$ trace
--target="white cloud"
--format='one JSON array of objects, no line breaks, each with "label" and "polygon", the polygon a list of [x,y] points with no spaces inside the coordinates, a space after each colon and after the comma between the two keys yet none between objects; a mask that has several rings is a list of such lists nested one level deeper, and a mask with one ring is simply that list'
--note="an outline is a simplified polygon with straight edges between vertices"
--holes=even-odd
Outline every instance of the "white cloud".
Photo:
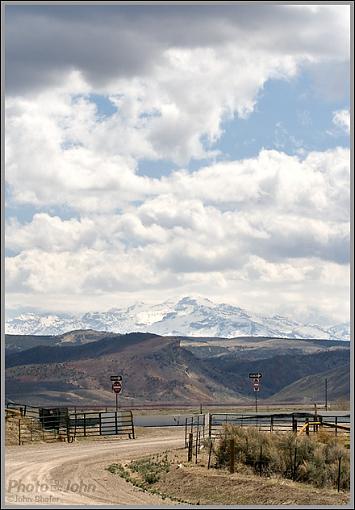
[{"label": "white cloud", "polygon": [[350,114],[349,110],[338,110],[333,113],[333,122],[336,126],[344,131],[348,134],[350,133]]},{"label": "white cloud", "polygon": [[[254,111],[259,94],[269,79],[292,79],[305,65],[310,69],[345,63],[349,53],[348,6],[269,6],[211,7],[175,10],[175,18],[165,6],[153,16],[143,8],[133,18],[130,9],[85,9],[82,18],[74,8],[63,9],[58,17],[50,7],[29,15],[19,8],[8,18],[7,43],[10,94],[6,101],[6,178],[11,206],[20,207],[27,203],[38,210],[31,220],[22,223],[11,217],[7,223],[7,247],[17,253],[6,261],[6,279],[9,305],[26,302],[49,303],[60,308],[82,307],[81,311],[126,296],[141,298],[141,294],[159,300],[179,288],[185,294],[197,292],[214,297],[220,295],[243,306],[266,300],[271,287],[274,306],[282,307],[291,300],[301,306],[302,296],[341,317],[341,309],[333,303],[342,297],[347,286],[349,227],[349,151],[343,148],[311,153],[302,158],[274,150],[262,150],[258,156],[240,161],[218,161],[215,142],[221,137],[223,120],[237,116],[244,119]],[[139,175],[137,168],[140,160],[166,160],[180,167],[166,176],[155,178]],[[117,110],[109,116],[102,116],[90,94],[102,94]],[[65,220],[48,212],[51,206],[74,209],[77,217]],[[334,123],[349,130],[349,112],[339,111],[334,113]],[[205,165],[190,173],[184,167],[190,160],[206,160]],[[338,285],[332,305],[321,293],[329,293]],[[93,304],[90,295],[99,296]]]},{"label": "white cloud", "polygon": [[[239,302],[232,290],[243,289],[243,307],[251,301],[257,288],[261,300],[268,287],[277,288],[279,294],[273,296],[273,306],[284,308],[287,294],[281,287],[289,288],[288,300],[297,300],[306,292],[314,304],[322,292],[334,292],[334,302],[343,293],[348,281],[349,239],[349,150],[337,149],[323,153],[311,153],[304,159],[266,150],[257,157],[249,160],[212,165],[190,174],[180,171],[160,180],[150,180],[147,190],[164,189],[166,193],[148,194],[141,203],[130,203],[120,212],[83,212],[80,219],[63,220],[45,213],[36,214],[30,223],[22,224],[13,220],[7,222],[7,246],[19,253],[6,261],[6,280],[8,293],[14,300],[18,294],[36,297],[40,302],[46,294],[50,301],[66,293],[79,296],[98,295],[103,306],[111,299],[122,299],[122,295],[141,297],[142,292],[159,300],[159,289],[165,296],[180,289],[185,294],[196,292],[212,297],[224,294],[235,302]],[[333,313],[341,320],[346,319],[346,306],[342,317],[337,305],[333,303]],[[68,305],[60,301],[60,307],[73,306],[70,300]],[[83,307],[88,306],[86,297],[82,302]]]},{"label": "white cloud", "polygon": [[244,50],[264,49],[266,55],[286,56],[291,60],[300,57],[315,60],[343,59],[349,57],[350,5],[293,6],[271,5],[189,6],[99,6],[62,6],[24,7],[6,5],[6,46],[8,54],[7,72],[8,90],[18,93],[66,82],[67,76],[73,69],[79,71],[92,88],[104,87],[116,79],[150,75],[157,65],[164,65],[165,52],[171,48],[186,49],[203,49],[237,46]]}]

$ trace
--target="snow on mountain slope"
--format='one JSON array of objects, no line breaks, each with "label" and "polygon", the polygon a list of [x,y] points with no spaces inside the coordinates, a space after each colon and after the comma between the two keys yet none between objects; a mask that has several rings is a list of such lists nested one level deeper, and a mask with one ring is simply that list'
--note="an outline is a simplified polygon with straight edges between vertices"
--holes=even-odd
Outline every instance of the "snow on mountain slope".
[{"label": "snow on mountain slope", "polygon": [[253,336],[347,340],[350,338],[350,324],[344,323],[325,328],[312,324],[303,324],[279,315],[268,317],[254,314],[235,306],[224,304],[216,304],[207,299],[200,298],[185,297],[177,301],[168,300],[160,304],[152,305],[147,305],[141,302],[126,308],[113,308],[105,312],[90,312],[79,317],[67,315],[63,316],[28,313],[6,321],[6,334],[17,334],[57,335],[70,331],[80,329],[89,329],[119,333],[134,332],[148,332],[164,335],[196,336],[224,337],[229,338],[241,336]]}]

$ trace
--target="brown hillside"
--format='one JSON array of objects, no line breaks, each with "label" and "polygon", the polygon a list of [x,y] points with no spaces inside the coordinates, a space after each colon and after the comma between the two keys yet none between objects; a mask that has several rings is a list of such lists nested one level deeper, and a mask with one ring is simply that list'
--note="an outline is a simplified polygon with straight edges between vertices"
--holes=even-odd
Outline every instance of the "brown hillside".
[{"label": "brown hillside", "polygon": [[223,401],[240,399],[247,400],[234,391],[229,390],[212,380],[209,371],[188,351],[181,348],[179,339],[154,336],[147,339],[121,345],[118,351],[82,359],[53,363],[18,365],[7,369],[7,377],[6,392],[8,397],[16,401],[23,401],[24,398],[33,402],[47,400],[51,402],[56,400],[86,403],[105,402],[112,404],[114,398],[111,391],[110,374],[123,374],[123,391],[119,401],[124,402],[145,400],[160,401],[214,401],[222,397]]}]

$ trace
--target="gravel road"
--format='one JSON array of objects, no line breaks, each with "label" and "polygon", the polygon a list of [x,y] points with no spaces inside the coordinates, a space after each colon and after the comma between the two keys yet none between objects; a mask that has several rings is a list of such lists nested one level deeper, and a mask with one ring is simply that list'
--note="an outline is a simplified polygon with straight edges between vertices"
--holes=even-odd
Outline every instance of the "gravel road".
[{"label": "gravel road", "polygon": [[156,430],[148,436],[132,440],[112,440],[85,441],[74,443],[37,444],[6,447],[6,490],[5,501],[7,505],[63,505],[86,504],[143,505],[151,506],[175,504],[157,496],[139,490],[117,475],[113,475],[105,469],[109,464],[116,462],[124,462],[150,453],[161,452],[168,449],[182,447],[184,440],[184,431],[178,428]]}]

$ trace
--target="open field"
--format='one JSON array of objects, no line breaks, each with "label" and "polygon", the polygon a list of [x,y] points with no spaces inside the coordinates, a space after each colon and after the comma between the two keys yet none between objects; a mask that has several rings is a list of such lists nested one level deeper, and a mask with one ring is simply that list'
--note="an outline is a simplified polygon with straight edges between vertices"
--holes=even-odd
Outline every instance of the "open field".
[{"label": "open field", "polygon": [[[187,453],[184,447],[184,427],[135,427],[136,440],[129,440],[125,437],[106,436],[87,438],[77,438],[72,444],[64,443],[45,444],[39,436],[33,444],[20,446],[8,446],[6,454],[6,475],[7,501],[18,504],[41,503],[64,504],[91,503],[140,504],[160,505],[168,503],[179,504],[183,502],[206,504],[289,504],[296,502],[300,504],[346,504],[349,499],[348,493],[338,493],[332,488],[318,488],[277,477],[260,477],[242,470],[232,476],[224,469],[207,469],[206,448],[199,451],[197,464],[185,462]],[[164,456],[168,450],[170,470],[148,489],[154,489],[154,495],[128,483],[116,473],[107,471],[109,465],[124,465],[126,470],[130,462],[148,454]],[[38,487],[43,483],[49,486],[52,479],[60,482],[60,487],[48,488],[44,493],[32,492],[20,486],[36,483]],[[16,429],[10,429],[8,439],[12,439],[12,444],[16,444]],[[172,408],[164,408],[159,411],[164,415],[172,412]],[[77,487],[84,486],[80,493],[71,489]],[[174,411],[187,412],[186,408],[175,408]],[[85,489],[90,486],[95,488],[91,492]],[[223,408],[218,406],[214,408],[220,412]],[[225,411],[235,410],[235,406]],[[250,412],[250,408],[244,408],[246,412]],[[148,415],[153,411],[145,410]],[[48,501],[42,498],[53,498]]]},{"label": "open field", "polygon": [[309,484],[296,482],[276,476],[259,476],[238,465],[237,472],[230,474],[227,469],[207,469],[208,461],[207,450],[199,452],[197,465],[194,458],[191,462],[187,462],[187,450],[181,448],[150,456],[146,456],[136,461],[107,466],[113,476],[120,476],[147,491],[181,503],[199,505],[332,505],[340,506],[347,505],[350,500],[350,494],[346,492],[338,492],[334,489],[326,487],[318,488]]}]

